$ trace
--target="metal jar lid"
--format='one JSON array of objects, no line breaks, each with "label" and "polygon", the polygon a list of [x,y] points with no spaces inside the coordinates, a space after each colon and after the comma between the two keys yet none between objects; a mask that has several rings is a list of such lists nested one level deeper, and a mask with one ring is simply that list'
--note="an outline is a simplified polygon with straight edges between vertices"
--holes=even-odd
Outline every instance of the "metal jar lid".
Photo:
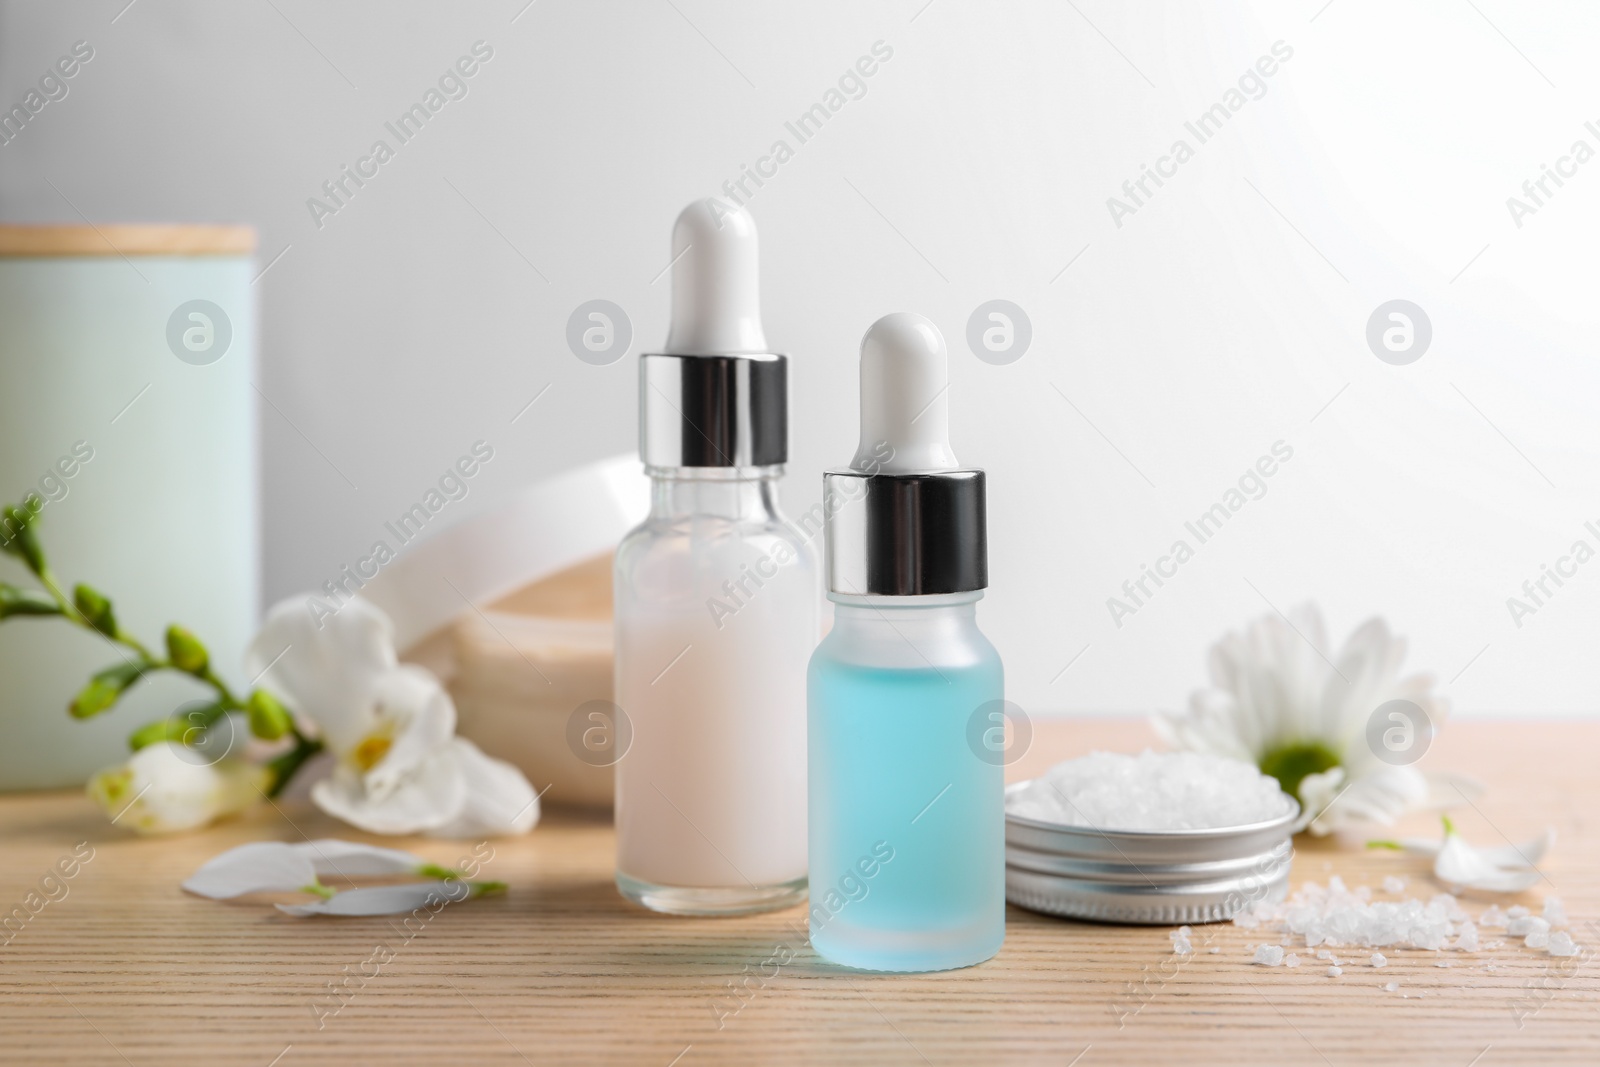
[{"label": "metal jar lid", "polygon": [[975,469],[921,473],[870,473],[847,469],[826,472],[824,479],[828,591],[854,595],[914,596],[959,593],[985,589],[988,583],[986,541],[986,495],[984,471]]},{"label": "metal jar lid", "polygon": [[[1043,913],[1112,923],[1166,925],[1225,921],[1259,902],[1277,902],[1286,897],[1292,856],[1291,831],[1301,809],[1294,802],[1286,814],[1263,822],[1233,827],[1172,831],[1106,830],[1062,825],[1006,814],[1006,893],[1010,903]],[[1023,781],[1007,787],[1008,807],[1011,796],[1029,784]]]},{"label": "metal jar lid", "polygon": [[688,355],[644,354],[640,364],[640,456],[648,467],[762,467],[787,462],[787,357],[776,354],[729,355]]}]

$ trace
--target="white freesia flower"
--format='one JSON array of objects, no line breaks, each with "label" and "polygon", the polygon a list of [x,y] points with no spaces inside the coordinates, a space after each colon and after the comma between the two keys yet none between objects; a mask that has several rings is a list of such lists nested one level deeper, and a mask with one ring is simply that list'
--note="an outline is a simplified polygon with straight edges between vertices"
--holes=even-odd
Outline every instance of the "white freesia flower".
[{"label": "white freesia flower", "polygon": [[471,742],[455,736],[456,712],[449,695],[430,671],[396,662],[391,622],[381,610],[359,598],[347,602],[336,614],[315,621],[299,596],[276,604],[247,652],[246,670],[295,712],[315,723],[339,761],[330,777],[313,785],[311,797],[322,810],[367,831],[385,834],[427,833],[447,837],[489,836],[528,832],[539,819],[537,796],[525,777],[512,765],[487,757]]},{"label": "white freesia flower", "polygon": [[1320,610],[1308,604],[1293,610],[1287,619],[1275,612],[1257,619],[1242,633],[1229,633],[1210,649],[1211,688],[1194,692],[1187,713],[1157,716],[1157,727],[1173,746],[1252,761],[1302,802],[1300,826],[1320,835],[1360,823],[1389,824],[1408,810],[1445,807],[1480,794],[1482,786],[1464,777],[1427,775],[1411,765],[1383,760],[1368,742],[1369,721],[1380,706],[1391,700],[1410,701],[1436,730],[1447,714],[1447,701],[1434,693],[1431,674],[1399,675],[1407,646],[1380,617],[1364,622],[1336,652],[1330,647]]},{"label": "white freesia flower", "polygon": [[200,828],[220,818],[235,814],[261,799],[272,778],[265,768],[227,757],[209,764],[198,751],[166,740],[137,750],[126,762],[97,772],[87,783],[87,792],[114,821],[144,834],[161,834]]},{"label": "white freesia flower", "polygon": [[1544,876],[1535,868],[1554,842],[1554,829],[1547,829],[1540,837],[1516,844],[1485,848],[1472,847],[1457,831],[1447,816],[1443,821],[1443,839],[1403,838],[1393,842],[1373,842],[1374,845],[1393,847],[1409,853],[1434,857],[1434,875],[1442,884],[1461,889],[1500,893],[1516,893],[1530,888]]},{"label": "white freesia flower", "polygon": [[[306,904],[276,905],[280,911],[300,918],[319,915],[364,916],[403,914],[425,908],[435,912],[448,903],[505,890],[502,882],[467,882],[459,872],[432,865],[409,853],[341,840],[325,839],[301,843],[255,842],[233,848],[208,861],[181,885],[189,892],[212,899],[230,899],[247,894],[267,892],[304,892],[319,898]],[[346,881],[354,877],[403,875],[421,875],[437,881],[335,890],[322,881],[323,876],[335,876]]]}]

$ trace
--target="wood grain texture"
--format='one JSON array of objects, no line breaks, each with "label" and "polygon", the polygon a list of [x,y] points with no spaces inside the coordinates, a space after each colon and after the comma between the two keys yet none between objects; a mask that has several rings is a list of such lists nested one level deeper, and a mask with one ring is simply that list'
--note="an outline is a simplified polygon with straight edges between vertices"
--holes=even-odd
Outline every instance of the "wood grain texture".
[{"label": "wood grain texture", "polygon": [[[600,817],[550,813],[530,837],[497,843],[484,875],[509,881],[508,895],[448,907],[411,934],[396,919],[293,920],[259,903],[223,904],[185,896],[176,883],[208,857],[245,840],[357,835],[299,801],[197,834],[152,842],[125,835],[75,795],[45,794],[0,798],[0,907],[18,906],[59,859],[87,840],[95,856],[0,948],[0,1062],[13,1063],[235,1064],[288,1067],[321,1063],[666,1064],[745,1063],[1408,1064],[1449,1066],[1600,1062],[1600,980],[1594,961],[1600,926],[1578,936],[1587,953],[1563,962],[1513,946],[1471,957],[1396,950],[1382,972],[1357,964],[1336,980],[1314,966],[1271,970],[1248,964],[1251,932],[1228,925],[1195,928],[1196,955],[1174,966],[1166,928],[1127,928],[1061,921],[1011,909],[1005,947],[994,961],[961,972],[901,977],[848,973],[820,963],[794,934],[802,910],[732,920],[651,916],[625,904],[611,887],[612,831]],[[1559,840],[1544,869],[1578,928],[1600,916],[1600,879],[1594,813],[1600,789],[1592,770],[1600,723],[1457,724],[1442,733],[1427,763],[1480,776],[1491,788],[1457,819],[1468,838],[1488,844],[1555,826]],[[1340,874],[1354,886],[1405,873],[1419,896],[1434,892],[1421,862],[1325,841],[1300,841],[1293,884]],[[1041,724],[1013,779],[1094,747],[1135,748],[1152,740],[1143,724],[1093,720]],[[783,943],[797,955],[718,1026],[716,1007],[732,1008],[727,986],[761,967]],[[402,845],[443,864],[469,852],[472,844],[416,840]],[[328,990],[352,974],[342,1005]],[[1535,905],[1549,884],[1524,895]],[[1433,832],[1421,818],[1409,830]]]},{"label": "wood grain texture", "polygon": [[241,225],[156,224],[46,225],[0,224],[0,258],[51,257],[248,255],[256,250],[256,235],[253,227]]}]

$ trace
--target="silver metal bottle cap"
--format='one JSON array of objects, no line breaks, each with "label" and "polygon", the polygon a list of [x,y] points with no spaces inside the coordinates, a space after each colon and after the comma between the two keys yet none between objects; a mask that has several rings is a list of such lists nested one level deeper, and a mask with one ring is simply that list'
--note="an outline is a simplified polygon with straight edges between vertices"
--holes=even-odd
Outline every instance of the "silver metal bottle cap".
[{"label": "silver metal bottle cap", "polygon": [[825,549],[829,592],[853,595],[915,596],[968,592],[987,588],[985,473],[977,469],[920,473],[874,473],[841,468],[824,474]]},{"label": "silver metal bottle cap", "polygon": [[688,355],[644,354],[640,363],[640,456],[648,467],[760,467],[787,462],[787,356],[776,354],[730,355]]}]

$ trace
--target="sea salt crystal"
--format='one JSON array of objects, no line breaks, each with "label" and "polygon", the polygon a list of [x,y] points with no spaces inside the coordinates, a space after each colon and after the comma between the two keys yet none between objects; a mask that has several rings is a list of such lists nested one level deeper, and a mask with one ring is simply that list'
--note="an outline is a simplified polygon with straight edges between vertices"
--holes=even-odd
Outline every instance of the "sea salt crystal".
[{"label": "sea salt crystal", "polygon": [[1192,954],[1193,950],[1192,945],[1187,939],[1179,938],[1173,940],[1173,951],[1179,955],[1187,955]]},{"label": "sea salt crystal", "polygon": [[1546,897],[1543,903],[1543,918],[1553,928],[1567,926],[1568,918],[1561,900],[1555,896]]},{"label": "sea salt crystal", "polygon": [[1284,949],[1280,946],[1262,944],[1256,951],[1253,962],[1269,966],[1279,966],[1284,960]]},{"label": "sea salt crystal", "polygon": [[[1343,947],[1366,949],[1365,960],[1374,968],[1387,967],[1389,959],[1381,949],[1412,948],[1434,951],[1448,949],[1472,953],[1491,952],[1504,947],[1508,941],[1484,936],[1487,930],[1504,929],[1527,950],[1546,951],[1552,956],[1578,956],[1582,950],[1568,933],[1551,931],[1551,921],[1520,905],[1503,910],[1491,904],[1475,922],[1462,908],[1458,898],[1442,892],[1425,901],[1414,898],[1372,901],[1370,895],[1349,887],[1337,876],[1332,876],[1326,887],[1308,881],[1283,902],[1259,902],[1233,919],[1238,926],[1260,930],[1268,938],[1245,946],[1257,965],[1294,967],[1310,959],[1313,950],[1318,961],[1326,962],[1328,977],[1338,977],[1344,968],[1334,950]],[[1450,968],[1455,961],[1435,956],[1434,967]],[[1564,920],[1559,900],[1545,912]],[[1500,961],[1488,959],[1483,968],[1495,972]],[[1400,988],[1396,981],[1382,987],[1392,992]],[[1421,992],[1402,994],[1407,998],[1424,996]]]},{"label": "sea salt crystal", "polygon": [[1221,951],[1220,947],[1213,946],[1207,949],[1209,954],[1219,954]]},{"label": "sea salt crystal", "polygon": [[1567,932],[1562,931],[1549,935],[1548,952],[1552,957],[1569,957],[1578,955],[1579,948]]},{"label": "sea salt crystal", "polygon": [[1010,814],[1055,824],[1117,830],[1168,830],[1231,827],[1266,821],[1285,815],[1292,805],[1276,781],[1245,761],[1194,752],[1146,752],[1136,756],[1098,751],[1057,765],[1007,799],[1007,810]]},{"label": "sea salt crystal", "polygon": [[1383,987],[1384,990],[1390,992],[1396,992],[1399,988],[1399,983],[1394,981],[1386,983]]},{"label": "sea salt crystal", "polygon": [[1528,915],[1530,916],[1512,918],[1507,927],[1507,934],[1511,936],[1526,936],[1532,934],[1548,934],[1551,924],[1541,917]]},{"label": "sea salt crystal", "polygon": [[1384,878],[1382,882],[1382,887],[1385,892],[1396,895],[1404,891],[1408,881],[1403,877],[1393,876],[1391,875]]}]

